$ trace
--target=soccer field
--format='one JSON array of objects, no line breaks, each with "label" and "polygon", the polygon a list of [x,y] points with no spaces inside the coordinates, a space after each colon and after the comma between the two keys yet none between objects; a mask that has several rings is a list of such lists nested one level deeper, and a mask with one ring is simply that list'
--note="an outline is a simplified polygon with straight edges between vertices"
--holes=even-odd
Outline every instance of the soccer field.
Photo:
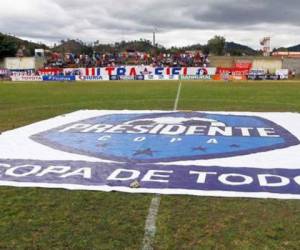
[{"label": "soccer field", "polygon": [[[153,195],[56,190],[33,188],[20,188],[0,187],[0,249],[140,249],[143,243],[145,222]],[[154,249],[300,249],[300,201],[195,197],[191,196],[162,196],[156,223],[157,228],[153,245]],[[125,82],[73,83],[0,83],[0,131],[9,130],[59,115],[83,109],[116,110],[173,110],[178,88],[178,81]],[[202,82],[183,82],[178,102],[178,110],[215,111],[279,111],[300,112],[300,82]]]}]

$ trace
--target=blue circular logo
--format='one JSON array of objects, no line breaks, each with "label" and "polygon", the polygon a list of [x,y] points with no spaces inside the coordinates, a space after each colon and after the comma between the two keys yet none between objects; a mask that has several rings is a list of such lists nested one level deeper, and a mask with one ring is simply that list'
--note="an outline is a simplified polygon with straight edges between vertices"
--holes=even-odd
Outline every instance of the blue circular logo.
[{"label": "blue circular logo", "polygon": [[172,112],[168,113],[122,114],[115,114],[96,117],[69,124],[34,135],[32,139],[53,148],[68,152],[86,155],[114,161],[141,163],[198,160],[219,158],[237,156],[279,149],[299,144],[299,140],[284,128],[268,120],[259,117],[193,112]]}]

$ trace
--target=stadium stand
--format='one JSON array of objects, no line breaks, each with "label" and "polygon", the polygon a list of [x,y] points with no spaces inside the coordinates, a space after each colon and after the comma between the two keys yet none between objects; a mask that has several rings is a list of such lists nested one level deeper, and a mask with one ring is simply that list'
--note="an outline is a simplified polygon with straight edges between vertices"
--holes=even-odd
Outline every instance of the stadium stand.
[{"label": "stadium stand", "polygon": [[254,59],[253,62],[253,69],[262,69],[266,71],[266,72],[270,72],[271,74],[275,73],[277,69],[282,69],[282,60],[275,59],[271,58],[270,59],[266,59],[262,58],[264,59]]},{"label": "stadium stand", "polygon": [[233,57],[225,56],[212,56],[210,57],[209,58],[210,62],[210,66],[215,67],[229,67],[229,68],[234,66],[234,59]]},{"label": "stadium stand", "polygon": [[298,75],[300,74],[300,59],[298,58],[284,58],[283,61],[283,68],[286,68]]},{"label": "stadium stand", "polygon": [[182,53],[177,53],[169,54],[161,53],[157,55],[152,55],[148,53],[136,51],[128,50],[121,53],[95,53],[91,56],[86,54],[64,53],[66,54],[58,53],[52,53],[47,56],[47,61],[44,67],[65,67],[69,68],[84,67],[105,67],[109,66],[130,65],[140,65],[163,66],[183,66],[188,67],[195,66],[197,67],[208,66],[209,62],[207,56],[202,54],[200,51],[190,51]]}]

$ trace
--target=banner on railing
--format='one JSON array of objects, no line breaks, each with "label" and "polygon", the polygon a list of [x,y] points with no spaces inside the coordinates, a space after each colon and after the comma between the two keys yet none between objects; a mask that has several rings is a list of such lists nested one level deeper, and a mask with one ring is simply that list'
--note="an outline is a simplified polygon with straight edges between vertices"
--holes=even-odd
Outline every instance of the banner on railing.
[{"label": "banner on railing", "polygon": [[38,74],[43,76],[46,75],[59,75],[63,74],[63,69],[59,68],[53,68],[49,69],[42,69],[38,70]]},{"label": "banner on railing", "polygon": [[102,75],[96,76],[88,76],[80,75],[76,75],[75,77],[76,81],[103,81],[101,80],[105,81],[109,81],[109,79],[110,81],[109,76],[100,76]]},{"label": "banner on railing", "polygon": [[41,78],[43,78],[43,81],[75,81],[76,79],[76,77],[75,76],[71,76],[57,75],[45,75]]},{"label": "banner on railing", "polygon": [[279,69],[281,70],[276,70],[276,77],[277,75],[279,79],[283,80],[287,80],[289,77],[289,70],[287,69]]},{"label": "banner on railing", "polygon": [[211,77],[211,75],[188,75],[184,76],[180,76],[180,79],[183,80],[209,80],[213,79]]},{"label": "banner on railing", "polygon": [[211,76],[216,74],[216,68],[192,67],[162,67],[140,66],[120,66],[118,67],[114,67],[92,68],[69,68],[63,69],[64,75],[69,75],[92,76],[128,76],[132,77],[141,76],[173,76],[202,75],[209,75]]},{"label": "banner on railing", "polygon": [[249,74],[249,70],[251,69],[247,68],[232,68],[218,67],[216,73],[216,75],[221,75],[228,74],[234,76],[247,76]]},{"label": "banner on railing", "polygon": [[0,76],[6,76],[10,74],[10,71],[9,70],[4,68],[0,68]]},{"label": "banner on railing", "polygon": [[40,76],[36,76],[32,75],[34,76],[11,76],[12,81],[28,81],[32,82],[39,81],[43,81],[43,78]]},{"label": "banner on railing", "polygon": [[244,68],[251,69],[252,67],[252,61],[250,60],[235,60],[235,68],[239,68],[246,69]]}]

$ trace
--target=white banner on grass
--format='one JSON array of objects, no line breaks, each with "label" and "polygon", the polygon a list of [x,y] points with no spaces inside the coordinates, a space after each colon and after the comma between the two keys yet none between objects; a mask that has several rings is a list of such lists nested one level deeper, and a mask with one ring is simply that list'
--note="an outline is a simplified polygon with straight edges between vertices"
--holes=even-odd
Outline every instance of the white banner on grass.
[{"label": "white banner on grass", "polygon": [[[252,113],[230,112],[183,112],[161,111],[108,111],[84,110],[61,116],[3,133],[0,137],[0,185],[23,187],[63,188],[74,190],[118,191],[136,193],[182,194],[208,196],[292,199],[300,199],[300,114],[292,113]],[[137,188],[130,188],[135,180],[139,184]]]}]

